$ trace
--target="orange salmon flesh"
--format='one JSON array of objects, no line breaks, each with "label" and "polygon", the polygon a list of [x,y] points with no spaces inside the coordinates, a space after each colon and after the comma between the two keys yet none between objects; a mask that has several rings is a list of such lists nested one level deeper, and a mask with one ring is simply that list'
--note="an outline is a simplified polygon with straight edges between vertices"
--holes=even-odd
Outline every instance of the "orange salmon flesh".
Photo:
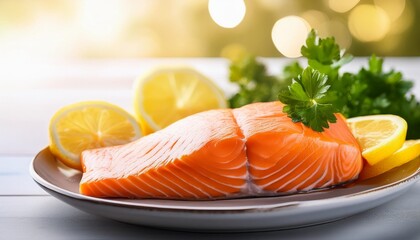
[{"label": "orange salmon flesh", "polygon": [[192,115],[176,122],[166,128],[125,145],[83,151],[81,158],[84,173],[80,185],[80,194],[97,197],[152,198],[163,199],[218,199],[251,196],[265,196],[287,194],[329,187],[356,179],[363,166],[360,147],[348,128],[344,118],[337,113],[337,123],[331,123],[329,128],[322,132],[316,132],[300,123],[295,123],[282,111],[283,103],[275,102],[250,104],[240,108],[212,110]]}]

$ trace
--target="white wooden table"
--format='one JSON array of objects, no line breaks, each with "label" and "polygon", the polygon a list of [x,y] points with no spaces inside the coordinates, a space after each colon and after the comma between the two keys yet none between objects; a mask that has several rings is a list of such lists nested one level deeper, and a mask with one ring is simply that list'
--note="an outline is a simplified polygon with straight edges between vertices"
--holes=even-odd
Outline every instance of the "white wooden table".
[{"label": "white wooden table", "polygon": [[[36,153],[48,144],[47,130],[49,118],[59,107],[76,101],[98,99],[109,101],[131,110],[131,86],[136,77],[157,65],[188,64],[196,68],[213,79],[228,93],[233,91],[227,80],[227,62],[220,59],[144,59],[142,60],[108,60],[79,62],[35,63],[19,66],[10,66],[6,63],[0,63],[0,239],[123,239],[127,238],[144,239],[318,239],[420,239],[420,182],[401,197],[377,208],[349,218],[332,223],[292,230],[254,233],[216,234],[192,233],[155,229],[121,223],[87,214],[63,203],[44,192],[30,178],[28,171],[30,161]],[[414,93],[420,98],[420,58],[394,58],[386,60],[386,66],[402,70],[406,77],[416,82]],[[286,59],[267,59],[271,73],[279,72]],[[366,63],[365,59],[357,59],[345,68],[350,71]]]}]

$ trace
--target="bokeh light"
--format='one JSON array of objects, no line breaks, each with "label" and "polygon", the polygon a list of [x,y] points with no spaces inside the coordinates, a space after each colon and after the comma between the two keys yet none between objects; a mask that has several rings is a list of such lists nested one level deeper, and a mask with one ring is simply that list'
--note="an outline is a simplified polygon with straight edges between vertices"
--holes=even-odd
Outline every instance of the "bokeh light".
[{"label": "bokeh light", "polygon": [[220,26],[226,28],[233,28],[237,26],[242,21],[244,17],[246,12],[246,8],[245,4],[243,0],[209,0],[208,4],[208,8],[211,18]]},{"label": "bokeh light", "polygon": [[320,29],[319,28],[330,20],[328,16],[324,13],[320,11],[311,9],[302,13],[300,16],[308,22],[312,28],[316,29]]},{"label": "bokeh light", "polygon": [[[182,57],[218,57],[222,51],[233,52],[237,51],[233,44],[240,44],[249,52],[259,56],[269,57],[278,56],[278,52],[270,36],[275,22],[280,18],[294,14],[302,18],[323,37],[334,36],[340,45],[355,55],[367,56],[373,52],[383,56],[420,56],[420,33],[417,29],[420,23],[420,5],[417,0],[327,0],[317,1],[297,0],[293,1],[283,0],[202,0],[196,1],[138,0],[111,0],[107,1],[93,0],[39,0],[35,1],[21,0],[0,0],[0,61],[9,62],[29,62],[34,61],[80,60],[98,58]],[[368,11],[361,12],[368,3]],[[367,43],[373,41],[381,41],[376,44]]]},{"label": "bokeh light", "polygon": [[280,53],[287,57],[292,58],[296,58],[301,56],[300,50],[302,46],[305,42],[307,35],[310,30],[310,26],[303,18],[296,16],[288,16],[278,20],[274,25],[272,29],[272,40],[275,46]]},{"label": "bokeh light", "polygon": [[[412,26],[415,19],[415,14],[414,9],[411,3],[407,2],[404,10],[400,17],[396,19],[396,20],[392,22],[389,34],[394,35],[398,35],[402,34],[408,30]],[[400,36],[399,38],[402,40]]]},{"label": "bokeh light", "polygon": [[288,3],[290,3],[290,1],[288,0],[258,0],[258,2],[261,6],[267,10],[272,11],[280,11],[283,9],[288,7]]},{"label": "bokeh light", "polygon": [[404,10],[406,5],[406,1],[404,0],[374,0],[374,3],[379,7],[385,10],[389,17],[391,21],[395,21],[396,20],[400,17]]},{"label": "bokeh light", "polygon": [[390,20],[386,12],[382,8],[371,5],[366,4],[358,6],[352,10],[349,16],[348,24],[351,34],[359,40],[364,42],[368,42],[379,41],[383,39],[388,32],[390,28]]},{"label": "bokeh light", "polygon": [[324,37],[333,36],[336,40],[340,47],[346,49],[350,48],[352,41],[352,37],[346,25],[342,21],[338,20],[333,20],[329,21],[323,23],[325,24],[320,25],[318,29],[318,32],[321,37]]},{"label": "bokeh light", "polygon": [[357,5],[357,3],[361,0],[328,0],[328,4],[330,8],[334,11],[341,13],[347,12]]}]

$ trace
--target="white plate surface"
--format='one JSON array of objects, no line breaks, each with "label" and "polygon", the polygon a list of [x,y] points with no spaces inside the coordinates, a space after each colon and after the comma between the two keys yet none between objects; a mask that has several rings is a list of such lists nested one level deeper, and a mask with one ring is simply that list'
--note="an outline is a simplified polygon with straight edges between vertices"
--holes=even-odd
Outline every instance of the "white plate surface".
[{"label": "white plate surface", "polygon": [[343,187],[308,193],[285,196],[206,201],[192,201],[141,199],[137,200],[127,199],[107,199],[90,197],[79,194],[78,190],[81,172],[67,168],[54,158],[47,147],[35,157],[30,166],[30,172],[34,180],[45,190],[53,196],[85,212],[124,222],[147,226],[192,231],[256,231],[295,228],[329,222],[353,215],[378,206],[395,198],[407,191],[420,177],[420,158],[382,175],[365,181],[359,181]]}]

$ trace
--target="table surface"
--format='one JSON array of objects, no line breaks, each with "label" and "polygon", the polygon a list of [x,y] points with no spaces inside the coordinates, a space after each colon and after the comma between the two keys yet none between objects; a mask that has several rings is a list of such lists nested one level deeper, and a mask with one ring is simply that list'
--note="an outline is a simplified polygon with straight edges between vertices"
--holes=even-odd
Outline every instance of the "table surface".
[{"label": "table surface", "polygon": [[[13,71],[14,67],[4,63],[0,76],[0,239],[124,239],[129,238],[152,239],[292,239],[420,239],[420,182],[400,197],[379,207],[351,217],[331,223],[291,230],[250,233],[197,233],[181,232],[150,228],[126,224],[90,215],[72,207],[50,196],[36,185],[31,178],[28,171],[30,162],[36,153],[48,144],[48,120],[60,106],[77,101],[97,99],[109,101],[131,110],[131,87],[135,78],[154,67],[160,65],[191,65],[216,81],[228,94],[235,90],[227,81],[227,62],[220,59],[144,59],[142,60],[101,60],[78,62],[37,63],[28,65],[28,71]],[[420,98],[420,58],[390,58],[385,61],[386,68],[392,68],[403,71],[405,77],[416,82],[413,93]],[[264,59],[268,64],[270,72],[277,73],[288,60],[282,59]],[[358,58],[346,67],[346,71],[353,71],[362,65],[366,65],[366,59]],[[13,79],[12,83],[3,79]]]}]

